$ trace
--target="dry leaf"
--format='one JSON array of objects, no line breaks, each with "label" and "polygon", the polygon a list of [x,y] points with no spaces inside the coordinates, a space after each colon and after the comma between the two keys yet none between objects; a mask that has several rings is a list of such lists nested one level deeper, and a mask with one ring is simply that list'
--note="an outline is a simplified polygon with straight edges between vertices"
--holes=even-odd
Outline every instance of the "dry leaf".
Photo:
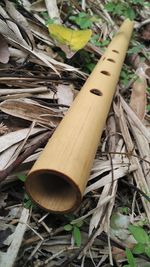
[{"label": "dry leaf", "polygon": [[10,160],[11,160],[15,153],[15,152],[20,144],[20,142],[17,142],[19,143],[13,145],[4,151],[2,151],[4,152],[0,154],[0,170],[2,170],[6,168],[7,164],[9,164]]},{"label": "dry leaf", "polygon": [[133,111],[136,113],[140,120],[143,120],[145,115],[146,103],[146,92],[147,84],[146,80],[145,75],[141,68],[139,68],[137,72],[139,78],[133,83],[132,92],[130,101],[130,105]]},{"label": "dry leaf", "polygon": [[60,15],[59,14],[59,10],[57,6],[57,1],[55,0],[50,0],[52,1],[46,0],[45,0],[45,4],[50,18],[53,19],[55,19],[56,23],[61,23]]},{"label": "dry leaf", "polygon": [[31,11],[42,12],[46,11],[46,7],[44,1],[45,0],[40,0],[33,2],[30,7],[30,9]]},{"label": "dry leaf", "polygon": [[[29,132],[31,130],[28,128],[24,129],[23,129],[13,132],[12,132],[0,137],[0,153],[7,149],[13,145],[19,142],[25,138]],[[30,133],[30,135],[32,135],[39,132],[43,131],[43,129],[41,128],[33,128]]]},{"label": "dry leaf", "polygon": [[[52,58],[51,58],[49,54],[40,50],[36,48],[32,48],[23,38],[17,25],[9,19],[8,15],[2,7],[1,5],[0,8],[0,16],[1,14],[0,23],[0,32],[6,39],[10,44],[13,44],[13,46],[22,50],[26,52],[28,57],[28,53],[29,54],[33,57],[34,57],[34,63],[35,61],[36,63],[35,58],[39,60],[45,65],[43,66],[47,66],[50,68],[54,70],[54,72],[60,76],[60,74],[58,70],[56,69],[61,69],[69,71],[73,71],[80,74],[80,75],[85,76],[85,74],[81,71],[80,71],[76,68],[66,64],[58,61]],[[8,20],[3,19],[5,18],[8,18]],[[29,37],[28,40],[29,42]],[[39,61],[38,62],[39,65]]]},{"label": "dry leaf", "polygon": [[51,127],[56,127],[60,121],[62,117],[61,112],[54,109],[43,106],[34,101],[24,100],[26,99],[14,100],[16,99],[12,100],[7,100],[3,101],[0,105],[0,110],[10,115],[21,118],[27,120],[32,121],[36,121],[37,123],[45,125]]},{"label": "dry leaf", "polygon": [[4,192],[1,192],[0,197],[0,209],[6,206],[6,200],[8,196],[8,193]]},{"label": "dry leaf", "polygon": [[12,233],[11,229],[9,228],[10,227],[6,228],[6,230],[0,230],[0,248],[6,247],[5,246],[4,241],[5,243],[5,241]]},{"label": "dry leaf", "polygon": [[6,41],[2,34],[0,34],[0,62],[5,64],[8,63],[10,55],[7,42]]},{"label": "dry leaf", "polygon": [[[28,22],[24,16],[16,9],[14,4],[7,0],[5,0],[6,4],[6,9],[11,18],[15,21],[17,21],[17,27],[18,25],[22,27],[23,31],[26,33],[28,41],[31,43],[32,41],[32,46],[34,47],[35,45],[34,38],[29,26]],[[21,33],[23,37],[24,37],[22,33]]]},{"label": "dry leaf", "polygon": [[68,85],[60,84],[57,86],[57,91],[58,103],[61,104],[69,106],[72,104],[74,97],[74,91],[73,91],[74,89],[72,84]]}]

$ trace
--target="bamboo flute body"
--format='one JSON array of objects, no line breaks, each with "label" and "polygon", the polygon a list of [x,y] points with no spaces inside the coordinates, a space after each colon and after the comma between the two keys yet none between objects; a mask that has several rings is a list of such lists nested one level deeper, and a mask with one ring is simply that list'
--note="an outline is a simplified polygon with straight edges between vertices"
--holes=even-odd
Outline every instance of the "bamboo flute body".
[{"label": "bamboo flute body", "polygon": [[33,201],[43,208],[52,212],[66,213],[75,210],[80,203],[88,180],[95,155],[110,107],[119,77],[133,29],[133,23],[128,19],[124,21],[117,34],[112,40],[106,51],[99,61],[66,114],[47,144],[39,158],[35,163],[28,175],[26,182],[26,189]]}]

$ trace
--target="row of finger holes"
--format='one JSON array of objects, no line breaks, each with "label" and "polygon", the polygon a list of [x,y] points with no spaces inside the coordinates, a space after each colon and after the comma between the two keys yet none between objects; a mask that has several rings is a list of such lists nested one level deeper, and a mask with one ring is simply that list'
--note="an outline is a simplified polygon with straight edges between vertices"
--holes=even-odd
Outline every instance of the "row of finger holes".
[{"label": "row of finger holes", "polygon": [[[98,96],[102,96],[103,94],[101,91],[95,88],[93,89],[92,89],[89,91],[93,94],[97,95]],[[107,76],[111,76],[111,75],[108,71],[102,70],[104,71],[99,72]],[[106,60],[114,63],[116,63],[116,61],[114,59],[110,58],[109,58]],[[112,52],[119,54],[120,53],[116,50],[112,50]],[[105,57],[102,59],[105,60]]]},{"label": "row of finger holes", "polygon": [[[109,76],[111,76],[111,74],[107,71],[104,70],[100,72],[103,74]],[[115,60],[111,58],[107,58],[107,62],[108,61],[115,63],[117,62]],[[112,52],[119,54],[119,51],[116,50],[112,50]],[[105,56],[103,59],[104,62],[105,58]]]}]

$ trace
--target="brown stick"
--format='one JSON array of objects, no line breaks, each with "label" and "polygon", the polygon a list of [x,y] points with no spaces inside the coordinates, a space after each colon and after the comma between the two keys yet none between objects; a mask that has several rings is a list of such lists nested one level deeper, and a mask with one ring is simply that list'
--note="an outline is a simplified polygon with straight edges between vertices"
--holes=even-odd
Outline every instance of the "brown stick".
[{"label": "brown stick", "polygon": [[15,169],[27,158],[38,148],[42,145],[45,144],[52,135],[54,131],[53,129],[50,133],[50,131],[46,132],[44,136],[42,136],[42,138],[34,144],[32,145],[28,148],[20,155],[19,155],[15,161],[10,164],[12,165],[10,165],[5,169],[1,171],[0,172],[0,182],[1,182]]}]

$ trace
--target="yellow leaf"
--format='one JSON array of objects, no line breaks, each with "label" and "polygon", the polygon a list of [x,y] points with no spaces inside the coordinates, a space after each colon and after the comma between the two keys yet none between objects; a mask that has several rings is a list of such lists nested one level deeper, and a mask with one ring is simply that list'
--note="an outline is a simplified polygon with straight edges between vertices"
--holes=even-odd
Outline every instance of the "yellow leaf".
[{"label": "yellow leaf", "polygon": [[90,38],[92,34],[92,32],[90,29],[86,30],[76,30],[70,29],[61,25],[57,24],[49,24],[48,27],[49,32],[53,38],[54,39],[59,42],[59,43],[68,45],[72,51],[77,51],[81,49],[86,45]]}]

